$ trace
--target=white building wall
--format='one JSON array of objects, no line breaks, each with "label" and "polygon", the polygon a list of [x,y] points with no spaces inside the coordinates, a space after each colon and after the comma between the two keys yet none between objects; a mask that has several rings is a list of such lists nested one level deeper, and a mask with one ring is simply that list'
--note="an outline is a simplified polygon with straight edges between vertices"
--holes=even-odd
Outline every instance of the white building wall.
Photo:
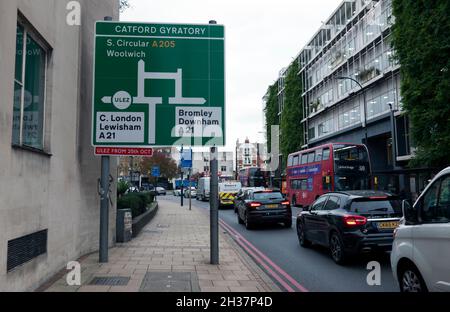
[{"label": "white building wall", "polygon": [[[79,1],[82,6],[82,26],[69,26],[66,22],[68,1],[41,0],[37,1],[17,0],[0,1],[0,93],[2,97],[0,104],[0,285],[0,291],[21,291],[34,289],[58,271],[66,266],[67,262],[98,249],[99,215],[99,198],[96,185],[100,172],[100,159],[94,157],[90,141],[90,116],[92,76],[92,57],[94,21],[108,15],[118,18],[117,0],[95,1]],[[48,155],[12,147],[12,132],[16,35],[18,11],[27,19],[34,29],[51,47],[47,66],[45,116],[45,150]],[[6,267],[8,241],[48,228],[47,252],[8,273]],[[115,240],[115,212],[113,207],[110,212],[110,244]],[[115,159],[113,158],[110,172],[115,173]]]}]

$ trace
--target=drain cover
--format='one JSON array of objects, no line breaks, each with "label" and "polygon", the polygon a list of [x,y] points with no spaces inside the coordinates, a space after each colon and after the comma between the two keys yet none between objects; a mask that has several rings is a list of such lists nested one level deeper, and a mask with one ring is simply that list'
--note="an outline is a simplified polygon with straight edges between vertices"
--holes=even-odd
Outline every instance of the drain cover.
[{"label": "drain cover", "polygon": [[186,272],[148,272],[145,276],[140,291],[143,292],[200,292],[200,287],[198,282],[198,278],[196,273]]},{"label": "drain cover", "polygon": [[130,277],[94,277],[89,284],[89,285],[93,285],[112,286],[126,286],[130,280]]}]

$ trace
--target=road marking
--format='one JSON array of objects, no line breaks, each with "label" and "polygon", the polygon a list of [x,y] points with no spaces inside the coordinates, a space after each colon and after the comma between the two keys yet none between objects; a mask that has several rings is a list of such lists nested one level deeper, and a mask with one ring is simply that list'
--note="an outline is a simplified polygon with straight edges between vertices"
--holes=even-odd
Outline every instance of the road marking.
[{"label": "road marking", "polygon": [[[263,253],[240,234],[234,229],[224,221],[221,218],[220,221],[221,225],[231,233],[229,234],[233,234],[236,239],[238,243],[242,240],[241,246],[248,251],[249,251],[247,247],[243,246],[244,243],[248,245],[252,249],[271,266],[297,289],[302,292],[308,292],[308,290],[300,284],[286,272],[277,265]],[[273,273],[271,275],[279,281],[281,277],[277,274],[272,271],[273,270],[268,271]],[[267,266],[263,263],[259,257],[256,257],[257,261],[266,268]],[[286,287],[284,281],[282,284],[287,290],[292,289],[291,287]],[[250,251],[249,254],[255,254]]]}]

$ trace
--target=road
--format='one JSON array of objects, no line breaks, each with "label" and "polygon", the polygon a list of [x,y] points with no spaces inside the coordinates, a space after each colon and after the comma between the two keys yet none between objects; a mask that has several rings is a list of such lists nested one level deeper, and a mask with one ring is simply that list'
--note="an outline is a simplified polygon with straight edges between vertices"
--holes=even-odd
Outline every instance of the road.
[{"label": "road", "polygon": [[[238,224],[236,215],[232,209],[221,209],[219,213],[222,229],[228,231],[231,235],[258,264],[285,291],[341,292],[397,292],[398,290],[393,278],[391,271],[388,253],[363,255],[343,266],[335,264],[327,250],[319,246],[313,246],[309,248],[301,248],[298,242],[295,227],[295,218],[291,229],[285,229],[280,225],[262,226],[250,231],[242,225]],[[366,268],[369,261],[378,261],[381,266],[381,285],[369,286],[367,282],[367,276],[370,271]],[[191,205],[204,209],[206,214],[209,209],[209,203],[193,200]],[[170,195],[158,197],[160,201],[180,201],[180,197]],[[293,217],[298,214],[299,208],[293,208]],[[185,200],[185,207],[188,207],[188,200]]]}]

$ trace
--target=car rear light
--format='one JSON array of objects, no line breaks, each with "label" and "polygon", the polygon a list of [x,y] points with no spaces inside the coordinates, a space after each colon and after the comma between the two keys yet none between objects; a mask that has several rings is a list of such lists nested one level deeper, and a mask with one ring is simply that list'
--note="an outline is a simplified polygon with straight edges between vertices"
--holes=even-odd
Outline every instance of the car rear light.
[{"label": "car rear light", "polygon": [[288,201],[284,201],[280,203],[283,205],[288,205],[291,203]]},{"label": "car rear light", "polygon": [[367,222],[367,218],[362,216],[351,215],[347,215],[343,217],[344,223],[346,226],[351,227],[355,227],[365,225]]},{"label": "car rear light", "polygon": [[251,208],[256,208],[261,206],[261,203],[256,202],[252,202],[247,205]]},{"label": "car rear light", "polygon": [[389,197],[385,196],[372,196],[368,198],[371,199],[376,199],[374,200],[379,199],[386,199]]}]

